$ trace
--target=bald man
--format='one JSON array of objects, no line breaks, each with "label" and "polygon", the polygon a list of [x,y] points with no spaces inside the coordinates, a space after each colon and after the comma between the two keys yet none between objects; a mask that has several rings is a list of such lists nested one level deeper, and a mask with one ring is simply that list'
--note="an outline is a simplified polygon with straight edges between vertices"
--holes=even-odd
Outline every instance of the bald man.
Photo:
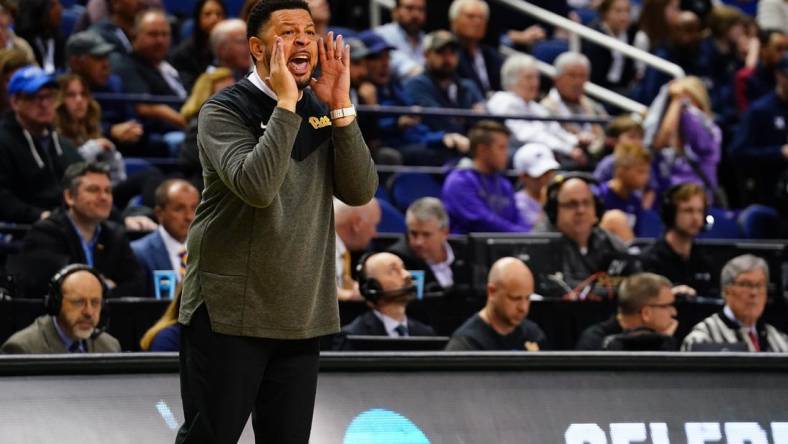
[{"label": "bald man", "polygon": [[358,283],[352,279],[351,274],[352,267],[351,252],[358,252],[366,250],[371,240],[377,233],[376,228],[381,219],[381,210],[377,200],[373,198],[370,202],[362,206],[354,207],[348,205],[337,199],[334,199],[334,209],[336,240],[335,248],[336,258],[336,268],[337,296],[339,300],[363,301],[363,299],[358,289]]},{"label": "bald man", "polygon": [[529,312],[530,300],[534,287],[534,278],[528,267],[519,259],[505,256],[494,263],[489,273],[487,287],[487,302],[484,308],[469,319],[455,331],[446,347],[447,351],[537,351],[544,348],[546,341],[546,336],[539,326],[526,318]]},{"label": "bald man", "polygon": [[396,255],[386,252],[370,254],[360,265],[360,270],[358,278],[361,286],[361,292],[371,310],[357,318],[342,329],[343,334],[358,335],[374,335],[395,337],[410,336],[434,336],[435,332],[431,327],[416,320],[408,318],[406,314],[406,308],[409,302],[414,298],[416,290],[410,273],[405,269],[403,261]]},{"label": "bald man", "polygon": [[[548,205],[554,208],[548,215],[553,228],[562,234],[555,257],[559,259],[551,272],[561,272],[565,286],[543,280],[539,291],[548,295],[562,295],[569,299],[604,298],[609,297],[613,287],[621,277],[640,271],[640,262],[628,253],[626,246],[619,238],[596,226],[600,216],[597,212],[596,198],[587,178],[557,175],[548,187]],[[611,279],[611,285],[598,285],[595,279],[586,280],[597,273],[606,273]],[[571,292],[564,291],[566,286],[578,289]]]}]

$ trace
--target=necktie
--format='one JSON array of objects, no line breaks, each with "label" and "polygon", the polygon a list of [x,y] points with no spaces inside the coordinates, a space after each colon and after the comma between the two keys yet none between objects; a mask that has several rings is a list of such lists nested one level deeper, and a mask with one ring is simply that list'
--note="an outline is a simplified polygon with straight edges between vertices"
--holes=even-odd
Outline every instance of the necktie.
[{"label": "necktie", "polygon": [[343,264],[342,273],[342,289],[353,289],[353,281],[351,275],[351,253],[347,250],[342,253],[342,260]]},{"label": "necktie", "polygon": [[178,256],[180,260],[179,275],[180,279],[182,280],[186,273],[186,270],[188,258],[187,252],[185,247],[181,247],[178,253]]},{"label": "necktie", "polygon": [[400,337],[408,336],[408,331],[406,326],[402,324],[399,324],[394,330],[397,332]]},{"label": "necktie", "polygon": [[755,352],[760,352],[761,350],[758,337],[756,333],[751,329],[750,329],[748,333],[751,341],[753,345]]},{"label": "necktie", "polygon": [[74,341],[69,347],[68,349],[69,353],[79,353],[84,351],[80,348],[81,342],[82,341]]}]

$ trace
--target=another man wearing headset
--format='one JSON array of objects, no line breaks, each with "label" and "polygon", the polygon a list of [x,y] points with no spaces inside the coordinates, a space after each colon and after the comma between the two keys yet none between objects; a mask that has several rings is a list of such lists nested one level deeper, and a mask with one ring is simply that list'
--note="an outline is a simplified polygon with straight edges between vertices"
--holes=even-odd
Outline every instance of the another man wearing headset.
[{"label": "another man wearing headset", "polygon": [[120,345],[117,339],[97,328],[100,320],[105,289],[103,279],[95,269],[83,264],[71,264],[62,269],[52,278],[50,291],[46,299],[47,314],[40,316],[29,326],[11,336],[1,347],[2,352],[12,354],[83,353],[88,352],[106,353],[120,352]]}]

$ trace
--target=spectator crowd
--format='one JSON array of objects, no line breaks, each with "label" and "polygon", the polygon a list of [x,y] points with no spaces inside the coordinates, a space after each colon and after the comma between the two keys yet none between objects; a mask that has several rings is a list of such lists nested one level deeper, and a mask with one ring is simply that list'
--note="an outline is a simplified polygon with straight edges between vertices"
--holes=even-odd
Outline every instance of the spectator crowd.
[{"label": "spectator crowd", "polygon": [[[435,336],[437,329],[408,308],[424,297],[476,297],[479,308],[450,335],[446,350],[549,350],[550,339],[539,325],[527,318],[531,301],[547,297],[578,301],[611,300],[617,308],[610,318],[583,331],[575,346],[581,350],[691,350],[738,343],[750,351],[788,351],[783,269],[744,251],[716,270],[697,240],[731,219],[736,229],[724,237],[785,238],[788,226],[788,140],[788,5],[762,1],[753,17],[728,2],[663,0],[614,0],[533,2],[602,34],[676,64],[687,75],[678,78],[587,39],[575,48],[566,31],[537,23],[493,1],[445,0],[444,17],[428,16],[427,0],[395,0],[388,24],[372,27],[344,14],[343,1],[308,0],[318,37],[342,34],[350,47],[351,100],[357,107],[408,107],[413,114],[360,112],[357,120],[380,171],[381,185],[376,199],[359,208],[334,199],[336,283],[338,301],[364,309],[329,342],[335,349],[352,349],[354,335]],[[172,304],[140,342],[143,350],[178,350],[179,284],[188,266],[187,234],[200,203],[203,184],[196,125],[201,105],[251,73],[246,17],[257,0],[237,5],[218,0],[197,0],[190,14],[165,9],[161,0],[0,0],[0,228],[13,229],[2,257],[5,273],[14,278],[18,297],[45,299],[46,313],[4,342],[3,353],[119,351],[119,343],[99,325],[105,299],[123,297],[173,297]],[[472,269],[481,259],[457,250],[449,240],[480,233],[524,234],[550,240],[537,258],[488,257],[481,270]],[[716,301],[720,309],[677,338],[676,301]],[[407,203],[397,197],[396,180],[416,171],[436,186],[415,189]],[[589,93],[592,83],[630,100],[603,101]],[[378,237],[379,226],[398,222],[400,236],[388,243]],[[783,322],[768,324],[763,316],[771,297]],[[626,104],[632,101],[645,105],[643,113]],[[754,213],[765,223],[747,224]],[[549,76],[539,66],[546,63],[554,68]],[[654,238],[646,247],[636,240]]]}]

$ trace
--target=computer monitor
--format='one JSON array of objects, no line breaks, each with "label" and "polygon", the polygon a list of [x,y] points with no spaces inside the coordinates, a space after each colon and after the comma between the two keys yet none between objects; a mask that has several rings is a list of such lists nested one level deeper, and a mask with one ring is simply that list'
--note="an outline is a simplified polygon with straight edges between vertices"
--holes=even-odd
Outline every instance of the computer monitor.
[{"label": "computer monitor", "polygon": [[775,301],[781,299],[785,289],[782,270],[786,257],[786,243],[779,241],[739,240],[705,239],[695,241],[697,248],[701,249],[712,262],[712,281],[714,290],[721,295],[719,281],[722,269],[727,262],[738,255],[751,254],[764,259],[768,263],[770,279],[768,290],[770,300]]},{"label": "computer monitor", "polygon": [[533,273],[535,281],[535,292],[547,296],[559,296],[565,292],[560,290],[560,294],[556,294],[556,286],[550,276],[557,270],[561,270],[561,262],[559,242],[562,235],[555,233],[544,233],[539,235],[506,233],[473,233],[468,236],[471,261],[471,277],[473,290],[480,293],[485,292],[490,267],[494,262],[503,257],[509,256],[521,259]]}]

